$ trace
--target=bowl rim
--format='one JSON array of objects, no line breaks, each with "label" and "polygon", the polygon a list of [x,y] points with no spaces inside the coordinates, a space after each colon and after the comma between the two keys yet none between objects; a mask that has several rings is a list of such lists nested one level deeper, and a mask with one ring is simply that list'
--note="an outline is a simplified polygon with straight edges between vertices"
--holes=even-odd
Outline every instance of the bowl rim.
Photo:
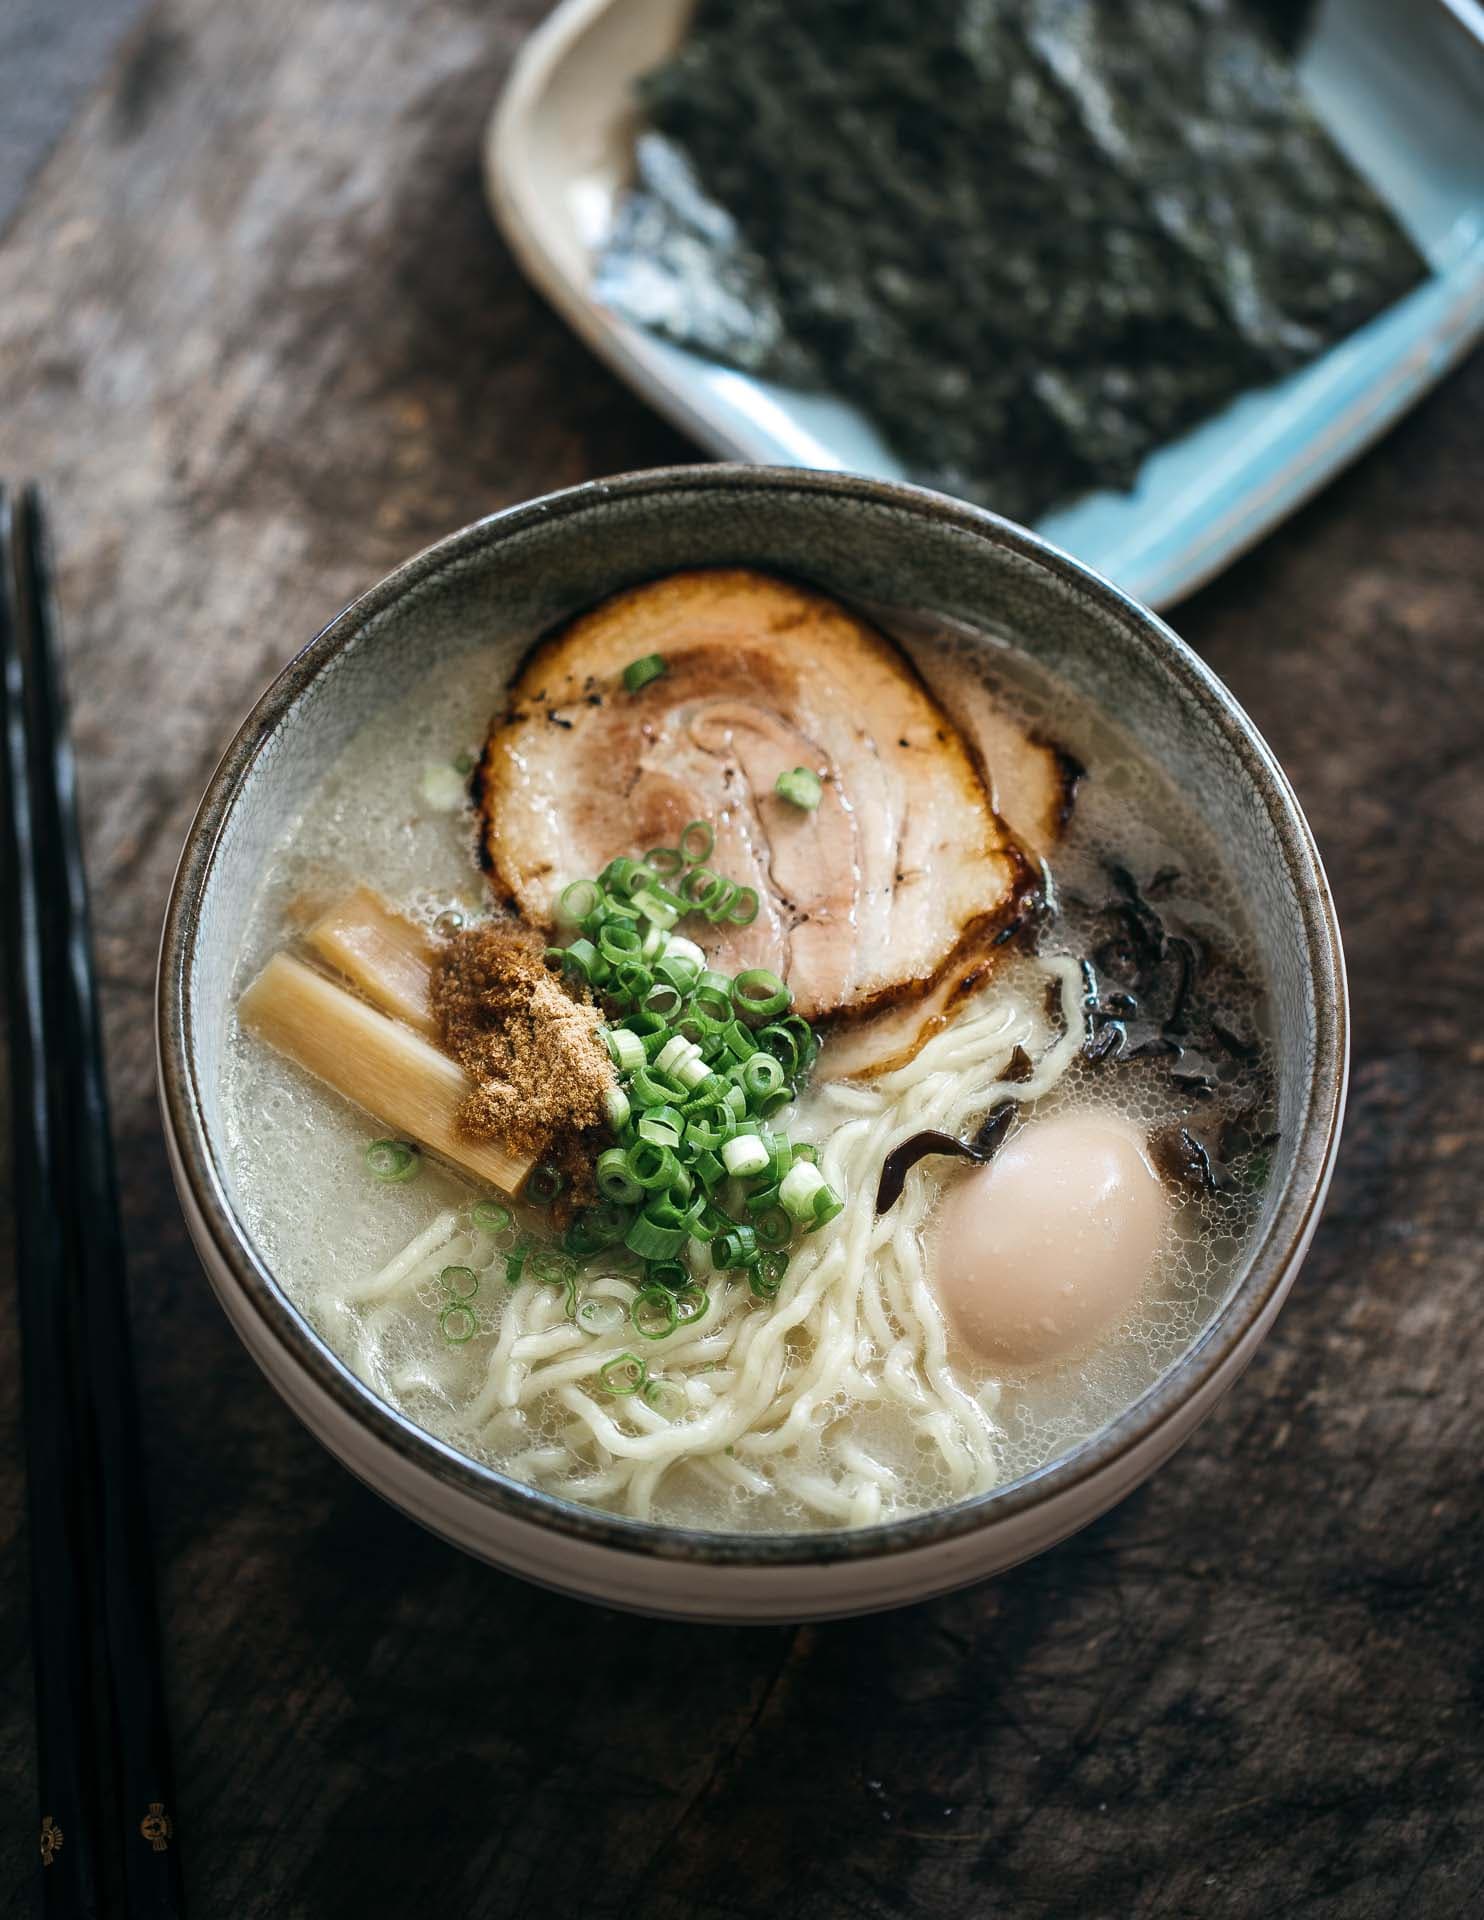
[{"label": "bowl rim", "polygon": [[[1334,903],[1314,838],[1287,778],[1260,733],[1218,677],[1164,621],[1107,580],[1042,538],[992,512],[913,485],[832,471],[710,463],[642,470],[580,484],[496,511],[420,550],[347,605],[291,659],[253,706],[212,774],[188,833],[168,898],[157,976],[156,1029],[161,1106],[178,1181],[183,1182],[221,1266],[283,1360],[328,1395],[339,1411],[410,1465],[506,1518],[644,1558],[758,1569],[864,1561],[918,1550],[986,1530],[1094,1481],[1144,1442],[1229,1365],[1257,1324],[1279,1303],[1312,1232],[1337,1150],[1348,1076],[1349,1020],[1344,960]],[[699,493],[833,496],[880,506],[1000,545],[1053,574],[1115,619],[1209,716],[1263,801],[1297,890],[1317,1022],[1306,1115],[1288,1178],[1237,1286],[1183,1355],[1122,1412],[1064,1454],[1011,1482],[950,1506],[855,1530],[747,1534],[686,1528],[590,1509],[514,1481],[421,1429],[366,1386],[297,1310],[237,1219],[206,1128],[196,1065],[192,979],[201,901],[229,817],[251,767],[308,687],[367,627],[440,573],[529,529],[585,514],[605,503]]]}]

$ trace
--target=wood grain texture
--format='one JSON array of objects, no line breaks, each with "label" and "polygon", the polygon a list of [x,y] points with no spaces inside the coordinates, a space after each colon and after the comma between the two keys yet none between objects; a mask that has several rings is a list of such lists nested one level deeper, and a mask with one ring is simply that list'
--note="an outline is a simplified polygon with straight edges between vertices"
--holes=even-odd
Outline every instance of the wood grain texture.
[{"label": "wood grain texture", "polygon": [[[798,1631],[689,1629],[627,1620],[550,1597],[476,1567],[391,1513],[329,1460],[252,1371],[196,1270],[171,1194],[153,1106],[149,999],[158,920],[180,842],[211,763],[262,683],[347,598],[416,546],[494,506],[588,476],[692,455],[588,357],[525,286],[486,220],[476,171],[480,123],[538,6],[489,0],[170,0],[152,10],[35,185],[0,250],[0,472],[41,474],[54,490],[124,1189],[192,1909],[199,1920],[378,1915],[673,1920],[1042,1917],[1466,1916],[1484,1905],[1484,1516],[1479,1489],[1482,914],[1483,362],[1476,359],[1325,496],[1176,618],[1235,688],[1290,769],[1327,855],[1349,944],[1357,1033],[1351,1120],[1329,1212],[1294,1298],[1247,1378],[1169,1469],[1096,1528],[994,1586],[880,1620]],[[0,1875],[6,1913],[26,1912],[33,1861],[20,1469],[13,1444],[0,1467],[0,1768],[8,1793]],[[0,1402],[17,1434],[17,1374],[7,1286]]]}]

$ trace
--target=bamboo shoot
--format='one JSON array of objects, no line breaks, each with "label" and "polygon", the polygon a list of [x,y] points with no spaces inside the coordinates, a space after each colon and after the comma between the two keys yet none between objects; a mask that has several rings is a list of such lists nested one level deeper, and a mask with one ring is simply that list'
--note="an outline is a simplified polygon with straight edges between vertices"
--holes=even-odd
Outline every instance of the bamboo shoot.
[{"label": "bamboo shoot", "polygon": [[516,1193],[530,1169],[531,1158],[511,1155],[493,1142],[467,1137],[459,1128],[457,1115],[471,1085],[462,1068],[408,1026],[369,1005],[301,961],[281,952],[272,958],[242,996],[238,1011],[245,1026],[369,1113],[397,1135],[416,1141],[463,1171],[508,1193]]},{"label": "bamboo shoot", "polygon": [[307,944],[327,964],[348,979],[372,1004],[431,1038],[437,1031],[430,1009],[432,946],[424,930],[391,909],[374,891],[361,886],[309,928]]}]

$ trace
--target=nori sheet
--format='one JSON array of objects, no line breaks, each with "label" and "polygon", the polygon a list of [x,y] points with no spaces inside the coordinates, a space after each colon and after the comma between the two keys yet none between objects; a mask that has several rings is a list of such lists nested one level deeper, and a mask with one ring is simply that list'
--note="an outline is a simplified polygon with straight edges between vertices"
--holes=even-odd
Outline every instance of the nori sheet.
[{"label": "nori sheet", "polygon": [[1400,226],[1315,120],[1277,47],[1234,0],[699,0],[690,35],[672,59],[640,83],[649,128],[638,144],[638,176],[600,263],[596,290],[611,306],[682,345],[792,386],[834,391],[871,416],[914,476],[1026,520],[1096,487],[1129,488],[1145,455],[1236,396],[1305,362],[1406,292],[1427,270]]}]

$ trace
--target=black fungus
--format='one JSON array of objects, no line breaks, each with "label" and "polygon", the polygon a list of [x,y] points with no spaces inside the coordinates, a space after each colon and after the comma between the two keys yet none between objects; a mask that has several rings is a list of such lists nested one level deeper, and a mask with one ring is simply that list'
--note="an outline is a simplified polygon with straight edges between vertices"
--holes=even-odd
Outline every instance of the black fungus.
[{"label": "black fungus", "polygon": [[1176,1124],[1161,1130],[1150,1140],[1150,1151],[1157,1170],[1173,1182],[1199,1192],[1225,1192],[1232,1184],[1231,1176],[1214,1143],[1208,1135],[1188,1124]]},{"label": "black fungus", "polygon": [[876,1198],[876,1214],[884,1213],[900,1199],[908,1172],[923,1158],[934,1155],[950,1155],[981,1165],[993,1157],[1009,1130],[1017,1110],[1015,1101],[1004,1101],[991,1110],[969,1142],[939,1130],[923,1130],[901,1143],[887,1155],[883,1163]]}]

